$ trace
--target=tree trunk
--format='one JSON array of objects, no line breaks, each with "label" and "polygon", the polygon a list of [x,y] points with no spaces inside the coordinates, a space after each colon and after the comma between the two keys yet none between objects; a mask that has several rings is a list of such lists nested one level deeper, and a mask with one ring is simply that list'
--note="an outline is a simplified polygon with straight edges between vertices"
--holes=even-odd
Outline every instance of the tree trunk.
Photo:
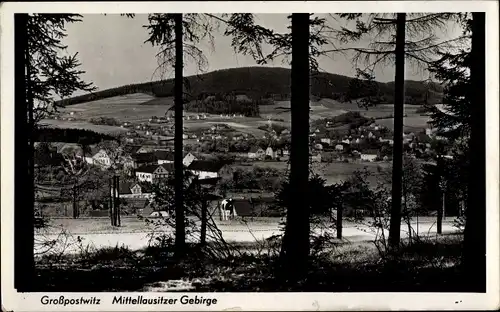
[{"label": "tree trunk", "polygon": [[205,246],[206,244],[207,223],[207,217],[208,203],[204,198],[202,202],[201,213],[201,223],[200,232],[201,230],[200,237],[200,242],[201,246]]},{"label": "tree trunk", "polygon": [[437,234],[442,234],[442,228],[443,212],[442,205],[440,205],[439,203],[436,205],[437,209]]},{"label": "tree trunk", "polygon": [[121,214],[120,208],[119,193],[119,176],[116,176],[115,179],[116,179],[115,190],[115,199],[116,205],[115,203],[116,217],[116,224],[117,226],[121,226],[121,218],[120,214]]},{"label": "tree trunk", "polygon": [[15,255],[14,276],[14,286],[18,292],[29,291],[34,275],[34,257],[33,253],[34,243],[34,225],[35,221],[34,200],[35,191],[34,182],[33,150],[30,135],[33,126],[32,121],[33,103],[31,96],[29,74],[29,53],[27,44],[28,40],[28,30],[27,26],[29,17],[27,14],[14,14],[15,25],[14,30],[15,46],[15,118],[15,152],[16,158],[15,165],[15,210],[14,214],[15,224],[14,251]]},{"label": "tree trunk", "polygon": [[285,280],[292,281],[303,278],[307,272],[307,265],[310,249],[309,235],[310,229],[309,220],[308,197],[309,153],[309,77],[310,73],[309,64],[309,13],[293,13],[292,18],[292,53],[291,76],[291,130],[292,134],[291,147],[291,157],[290,184],[291,192],[290,205],[287,209],[287,220],[281,253],[281,262],[284,275]]},{"label": "tree trunk", "polygon": [[175,14],[174,20],[175,22],[175,52],[176,56],[175,63],[175,125],[174,148],[175,190],[175,216],[176,231],[175,240],[176,252],[179,257],[181,255],[185,247],[185,223],[184,219],[183,176],[183,165],[182,161],[183,151],[183,68],[183,43],[182,14]]},{"label": "tree trunk", "polygon": [[397,19],[396,42],[395,55],[396,59],[395,64],[395,85],[394,108],[394,134],[392,180],[392,202],[389,237],[389,244],[391,248],[398,248],[400,241],[401,215],[402,176],[403,154],[403,118],[404,114],[405,86],[405,33],[406,13],[397,13]]},{"label": "tree trunk", "polygon": [[485,12],[472,13],[473,18],[472,25],[472,40],[471,57],[474,61],[471,66],[471,74],[472,90],[475,90],[471,108],[472,118],[471,123],[470,148],[469,147],[470,171],[466,215],[466,225],[464,233],[464,243],[463,264],[468,282],[475,291],[486,292],[486,223],[485,180],[485,71]]},{"label": "tree trunk", "polygon": [[73,217],[74,219],[78,218],[77,198],[76,184],[75,182],[73,185],[72,193],[73,211]]},{"label": "tree trunk", "polygon": [[342,239],[342,229],[343,211],[343,205],[339,205],[337,209],[336,226],[337,237],[338,239]]},{"label": "tree trunk", "polygon": [[113,211],[113,195],[114,191],[113,186],[113,182],[112,178],[110,178],[109,183],[109,202],[108,200],[109,208],[109,214],[112,227],[113,226],[115,226],[114,222]]}]

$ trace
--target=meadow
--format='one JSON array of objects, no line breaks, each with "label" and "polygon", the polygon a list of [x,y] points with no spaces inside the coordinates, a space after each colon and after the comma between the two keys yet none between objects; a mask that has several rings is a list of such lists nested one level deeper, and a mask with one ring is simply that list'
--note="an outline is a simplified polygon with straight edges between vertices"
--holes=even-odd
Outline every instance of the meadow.
[{"label": "meadow", "polygon": [[[130,122],[137,123],[146,122],[153,116],[164,116],[172,104],[172,97],[157,98],[153,96],[141,93],[128,94],[130,95],[112,97],[95,101],[71,105],[60,109],[60,117],[74,117],[75,121],[59,120],[43,120],[46,124],[58,127],[67,127],[87,129],[108,133],[124,131],[123,128],[106,126],[94,125],[88,122],[93,118],[103,117],[108,118],[114,118],[122,122]],[[230,119],[224,119],[217,115],[208,115],[207,120],[185,120],[184,124],[187,129],[209,128],[214,123],[225,123],[237,131],[251,134],[260,138],[265,132],[257,128],[267,124],[270,118],[274,124],[290,127],[290,101],[277,101],[272,105],[260,105],[260,118],[238,117]],[[310,119],[314,120],[337,116],[350,111],[358,111],[365,117],[377,119],[377,123],[392,129],[393,125],[393,106],[385,104],[367,109],[358,106],[354,103],[343,103],[330,99],[323,98],[317,102],[311,102]],[[408,116],[404,118],[405,131],[417,131],[425,128],[428,118],[417,113],[418,106],[412,105],[405,105],[405,114]],[[195,113],[185,112],[185,115],[195,115]]]}]

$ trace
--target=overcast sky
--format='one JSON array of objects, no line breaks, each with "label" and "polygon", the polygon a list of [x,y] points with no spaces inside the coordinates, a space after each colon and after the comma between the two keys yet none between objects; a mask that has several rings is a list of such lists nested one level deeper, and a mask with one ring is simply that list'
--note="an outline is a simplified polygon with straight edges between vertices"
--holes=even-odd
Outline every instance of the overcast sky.
[{"label": "overcast sky", "polygon": [[[84,15],[82,22],[67,25],[67,37],[65,42],[68,46],[68,53],[78,52],[78,57],[82,64],[82,69],[86,71],[83,79],[93,82],[101,90],[127,84],[145,82],[159,79],[159,75],[153,76],[158,65],[155,56],[157,48],[148,43],[144,43],[148,36],[147,30],[141,26],[148,24],[147,15],[138,15],[133,19],[128,18],[117,15],[94,15]],[[230,45],[232,39],[222,35],[224,27],[221,27],[221,31],[215,34],[215,47],[213,51],[207,39],[200,44],[208,60],[208,71],[229,68],[249,66],[257,66],[254,60],[250,57],[235,53]],[[336,55],[332,57],[323,57],[319,59],[319,65],[323,71],[349,76],[353,76],[355,72],[350,58],[340,55]],[[288,32],[287,28],[290,22],[285,14],[257,14],[257,23],[278,32]],[[386,82],[394,79],[393,67],[378,68],[375,79]],[[407,69],[406,75],[407,79],[419,80],[428,78],[428,74],[419,70]],[[184,72],[186,76],[200,73],[196,66],[186,61]],[[450,27],[446,30],[449,37],[458,35],[460,31],[459,27]],[[266,66],[290,67],[285,63],[276,61]],[[172,78],[172,71],[167,78]]]}]

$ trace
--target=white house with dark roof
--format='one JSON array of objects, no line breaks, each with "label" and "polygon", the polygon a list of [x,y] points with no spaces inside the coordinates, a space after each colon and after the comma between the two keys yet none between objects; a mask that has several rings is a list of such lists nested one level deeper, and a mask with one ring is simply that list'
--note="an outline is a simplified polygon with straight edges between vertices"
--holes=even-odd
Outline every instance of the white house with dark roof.
[{"label": "white house with dark roof", "polygon": [[195,175],[201,180],[206,179],[210,179],[219,178],[229,174],[230,170],[230,167],[223,163],[219,161],[199,160],[195,160],[186,168]]},{"label": "white house with dark roof", "polygon": [[159,180],[166,178],[175,170],[173,164],[165,164],[159,165],[155,165],[147,165],[139,167],[136,171],[136,176],[139,181],[144,182],[155,183]]},{"label": "white house with dark roof", "polygon": [[270,157],[271,159],[275,159],[277,156],[276,152],[275,152],[271,146],[269,146],[265,151],[265,155],[266,157]]},{"label": "white house with dark roof", "polygon": [[122,198],[149,198],[153,197],[153,193],[143,193],[142,187],[137,183],[124,182],[120,182],[119,189],[119,197]]},{"label": "white house with dark roof", "polygon": [[[174,152],[170,151],[157,150],[155,153],[156,158],[159,165],[164,164],[173,164],[174,162]],[[188,166],[190,165],[192,161],[197,160],[197,157],[192,154],[193,153],[187,152],[183,152],[183,164],[184,166]]]},{"label": "white house with dark roof", "polygon": [[248,158],[253,159],[259,159],[264,157],[265,155],[265,151],[261,148],[256,146],[252,146],[250,149],[250,151],[248,153]]}]

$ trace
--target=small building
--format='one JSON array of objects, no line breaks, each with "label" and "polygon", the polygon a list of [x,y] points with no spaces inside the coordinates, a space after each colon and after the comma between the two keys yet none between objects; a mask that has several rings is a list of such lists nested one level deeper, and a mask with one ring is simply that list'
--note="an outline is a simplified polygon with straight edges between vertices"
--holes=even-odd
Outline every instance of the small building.
[{"label": "small building", "polygon": [[361,153],[360,156],[362,161],[366,161],[373,162],[377,159],[378,155],[376,154],[369,154]]},{"label": "small building", "polygon": [[119,186],[119,197],[122,198],[148,198],[152,197],[152,193],[144,193],[143,194],[141,186],[138,184],[140,183],[121,182]]},{"label": "small building", "polygon": [[145,146],[142,146],[138,149],[137,150],[135,153],[137,154],[144,153],[150,153],[154,151],[154,147],[150,146],[149,146],[143,145]]},{"label": "small building", "polygon": [[93,159],[90,161],[86,159],[87,162],[96,166],[100,167],[104,169],[111,167],[112,163],[111,164],[111,159],[107,152],[103,149],[99,149],[91,158]]},{"label": "small building", "polygon": [[272,147],[268,146],[265,152],[265,156],[268,157],[272,158],[270,159],[275,159],[277,156],[276,151],[273,150]]},{"label": "small building", "polygon": [[[159,165],[164,164],[173,164],[174,162],[174,152],[170,151],[161,150],[157,150],[156,152],[155,150],[155,156]],[[188,152],[183,152],[183,165],[185,166],[189,166],[189,165],[192,161],[198,159],[192,153]]]},{"label": "small building", "polygon": [[320,141],[321,143],[325,143],[326,144],[331,145],[331,139],[329,138],[321,138]]},{"label": "small building", "polygon": [[316,153],[318,154],[312,154],[310,155],[311,159],[311,162],[321,162],[322,160],[321,153]]},{"label": "small building", "polygon": [[150,165],[157,164],[157,159],[154,152],[149,152],[147,153],[139,153],[129,156],[131,157],[126,160],[127,165],[125,166],[129,167],[134,168],[134,169],[145,165]]},{"label": "small building", "polygon": [[250,150],[248,153],[248,158],[253,159],[260,159],[264,157],[265,156],[265,152],[262,148],[254,146],[253,145],[250,149]]},{"label": "small building", "polygon": [[231,170],[229,166],[228,166],[222,162],[218,161],[202,160],[195,160],[186,168],[190,171],[195,175],[201,180],[206,179],[221,178],[219,177],[227,176]]},{"label": "small building", "polygon": [[146,165],[141,167],[136,170],[136,176],[139,181],[144,182],[155,183],[162,179],[167,178],[174,170],[173,164],[165,164],[159,165]]},{"label": "small building", "polygon": [[344,150],[344,146],[342,144],[338,144],[335,146],[335,150],[339,151],[343,151]]}]

